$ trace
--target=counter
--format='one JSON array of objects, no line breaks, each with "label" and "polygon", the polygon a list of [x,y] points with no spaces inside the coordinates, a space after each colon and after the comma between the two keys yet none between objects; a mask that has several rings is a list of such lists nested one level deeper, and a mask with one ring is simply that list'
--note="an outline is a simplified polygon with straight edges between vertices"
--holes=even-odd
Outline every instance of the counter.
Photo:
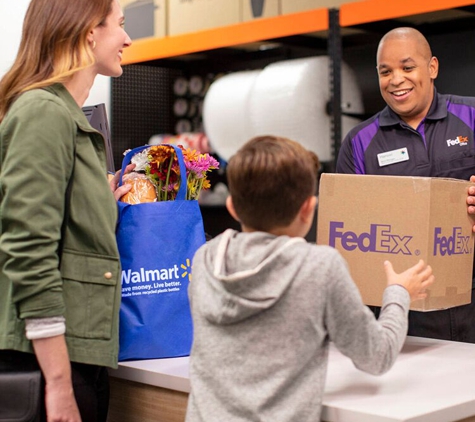
[{"label": "counter", "polygon": [[[349,359],[341,354],[334,346],[330,347],[329,364],[323,405],[322,420],[330,422],[447,422],[453,421],[475,422],[475,344],[471,344],[413,337],[408,337],[395,365],[387,374],[376,377],[357,370]],[[121,362],[118,369],[111,371],[111,414],[108,422],[156,422],[183,422],[189,390],[188,367],[189,357],[183,358]]]}]

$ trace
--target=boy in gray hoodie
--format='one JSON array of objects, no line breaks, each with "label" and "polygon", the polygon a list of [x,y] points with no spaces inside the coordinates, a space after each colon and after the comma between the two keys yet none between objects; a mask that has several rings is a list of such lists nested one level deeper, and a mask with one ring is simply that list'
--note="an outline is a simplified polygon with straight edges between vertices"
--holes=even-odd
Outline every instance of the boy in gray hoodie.
[{"label": "boy in gray hoodie", "polygon": [[404,343],[407,330],[407,318],[410,301],[426,297],[425,289],[434,281],[431,268],[422,261],[400,274],[396,274],[389,262],[384,262],[388,286],[384,293],[382,310],[378,321],[364,304],[341,255],[334,248],[307,243],[304,239],[312,224],[317,199],[315,195],[318,169],[318,158],[296,142],[284,138],[266,136],[251,139],[228,161],[227,174],[230,194],[226,203],[229,213],[241,223],[242,232],[228,230],[201,247],[195,255],[189,292],[194,328],[194,340],[190,358],[190,391],[186,422],[311,422],[319,421],[328,359],[328,347],[330,341],[361,370],[376,375],[389,371]]}]

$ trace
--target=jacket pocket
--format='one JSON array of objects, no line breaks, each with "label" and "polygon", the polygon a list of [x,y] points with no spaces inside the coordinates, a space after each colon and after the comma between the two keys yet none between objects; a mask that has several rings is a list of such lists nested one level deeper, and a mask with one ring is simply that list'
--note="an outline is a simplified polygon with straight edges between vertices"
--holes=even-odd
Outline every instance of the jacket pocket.
[{"label": "jacket pocket", "polygon": [[66,333],[67,337],[73,337],[110,340],[113,326],[118,316],[118,309],[116,309],[116,293],[118,287],[120,265],[118,260],[111,258],[80,254],[67,251],[63,251],[61,266],[61,272],[63,279],[63,292],[65,304]]},{"label": "jacket pocket", "polygon": [[474,174],[475,158],[475,152],[467,149],[466,151],[461,151],[443,159],[435,163],[435,167],[436,171],[435,174],[431,174],[431,176],[440,177],[453,178],[465,180],[469,180],[470,176]]}]

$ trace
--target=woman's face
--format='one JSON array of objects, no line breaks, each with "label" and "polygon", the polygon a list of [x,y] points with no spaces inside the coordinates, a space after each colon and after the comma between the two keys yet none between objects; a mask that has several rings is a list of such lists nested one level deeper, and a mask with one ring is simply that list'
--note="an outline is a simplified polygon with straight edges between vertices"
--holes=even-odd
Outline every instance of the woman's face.
[{"label": "woman's face", "polygon": [[121,62],[123,49],[131,45],[132,41],[124,29],[124,17],[121,9],[118,0],[112,0],[112,8],[111,12],[107,17],[103,25],[98,26],[92,30],[92,40],[96,43],[93,50],[96,60],[95,67],[97,73],[106,76],[117,77],[122,74]]}]

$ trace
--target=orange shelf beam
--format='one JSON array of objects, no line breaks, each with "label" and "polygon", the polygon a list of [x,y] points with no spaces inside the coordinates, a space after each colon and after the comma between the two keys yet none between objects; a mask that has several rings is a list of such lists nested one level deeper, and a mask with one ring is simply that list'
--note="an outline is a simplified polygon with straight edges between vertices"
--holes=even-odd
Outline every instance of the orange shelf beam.
[{"label": "orange shelf beam", "polygon": [[397,0],[397,2],[378,0],[368,0],[348,3],[340,5],[340,26],[345,27],[377,21],[400,18],[401,17],[426,13],[455,8],[474,4],[474,0]]},{"label": "orange shelf beam", "polygon": [[328,9],[324,8],[297,13],[262,19],[186,34],[161,38],[146,38],[133,41],[130,47],[124,50],[122,64],[130,64],[171,57],[254,42],[295,35],[329,30]]}]

